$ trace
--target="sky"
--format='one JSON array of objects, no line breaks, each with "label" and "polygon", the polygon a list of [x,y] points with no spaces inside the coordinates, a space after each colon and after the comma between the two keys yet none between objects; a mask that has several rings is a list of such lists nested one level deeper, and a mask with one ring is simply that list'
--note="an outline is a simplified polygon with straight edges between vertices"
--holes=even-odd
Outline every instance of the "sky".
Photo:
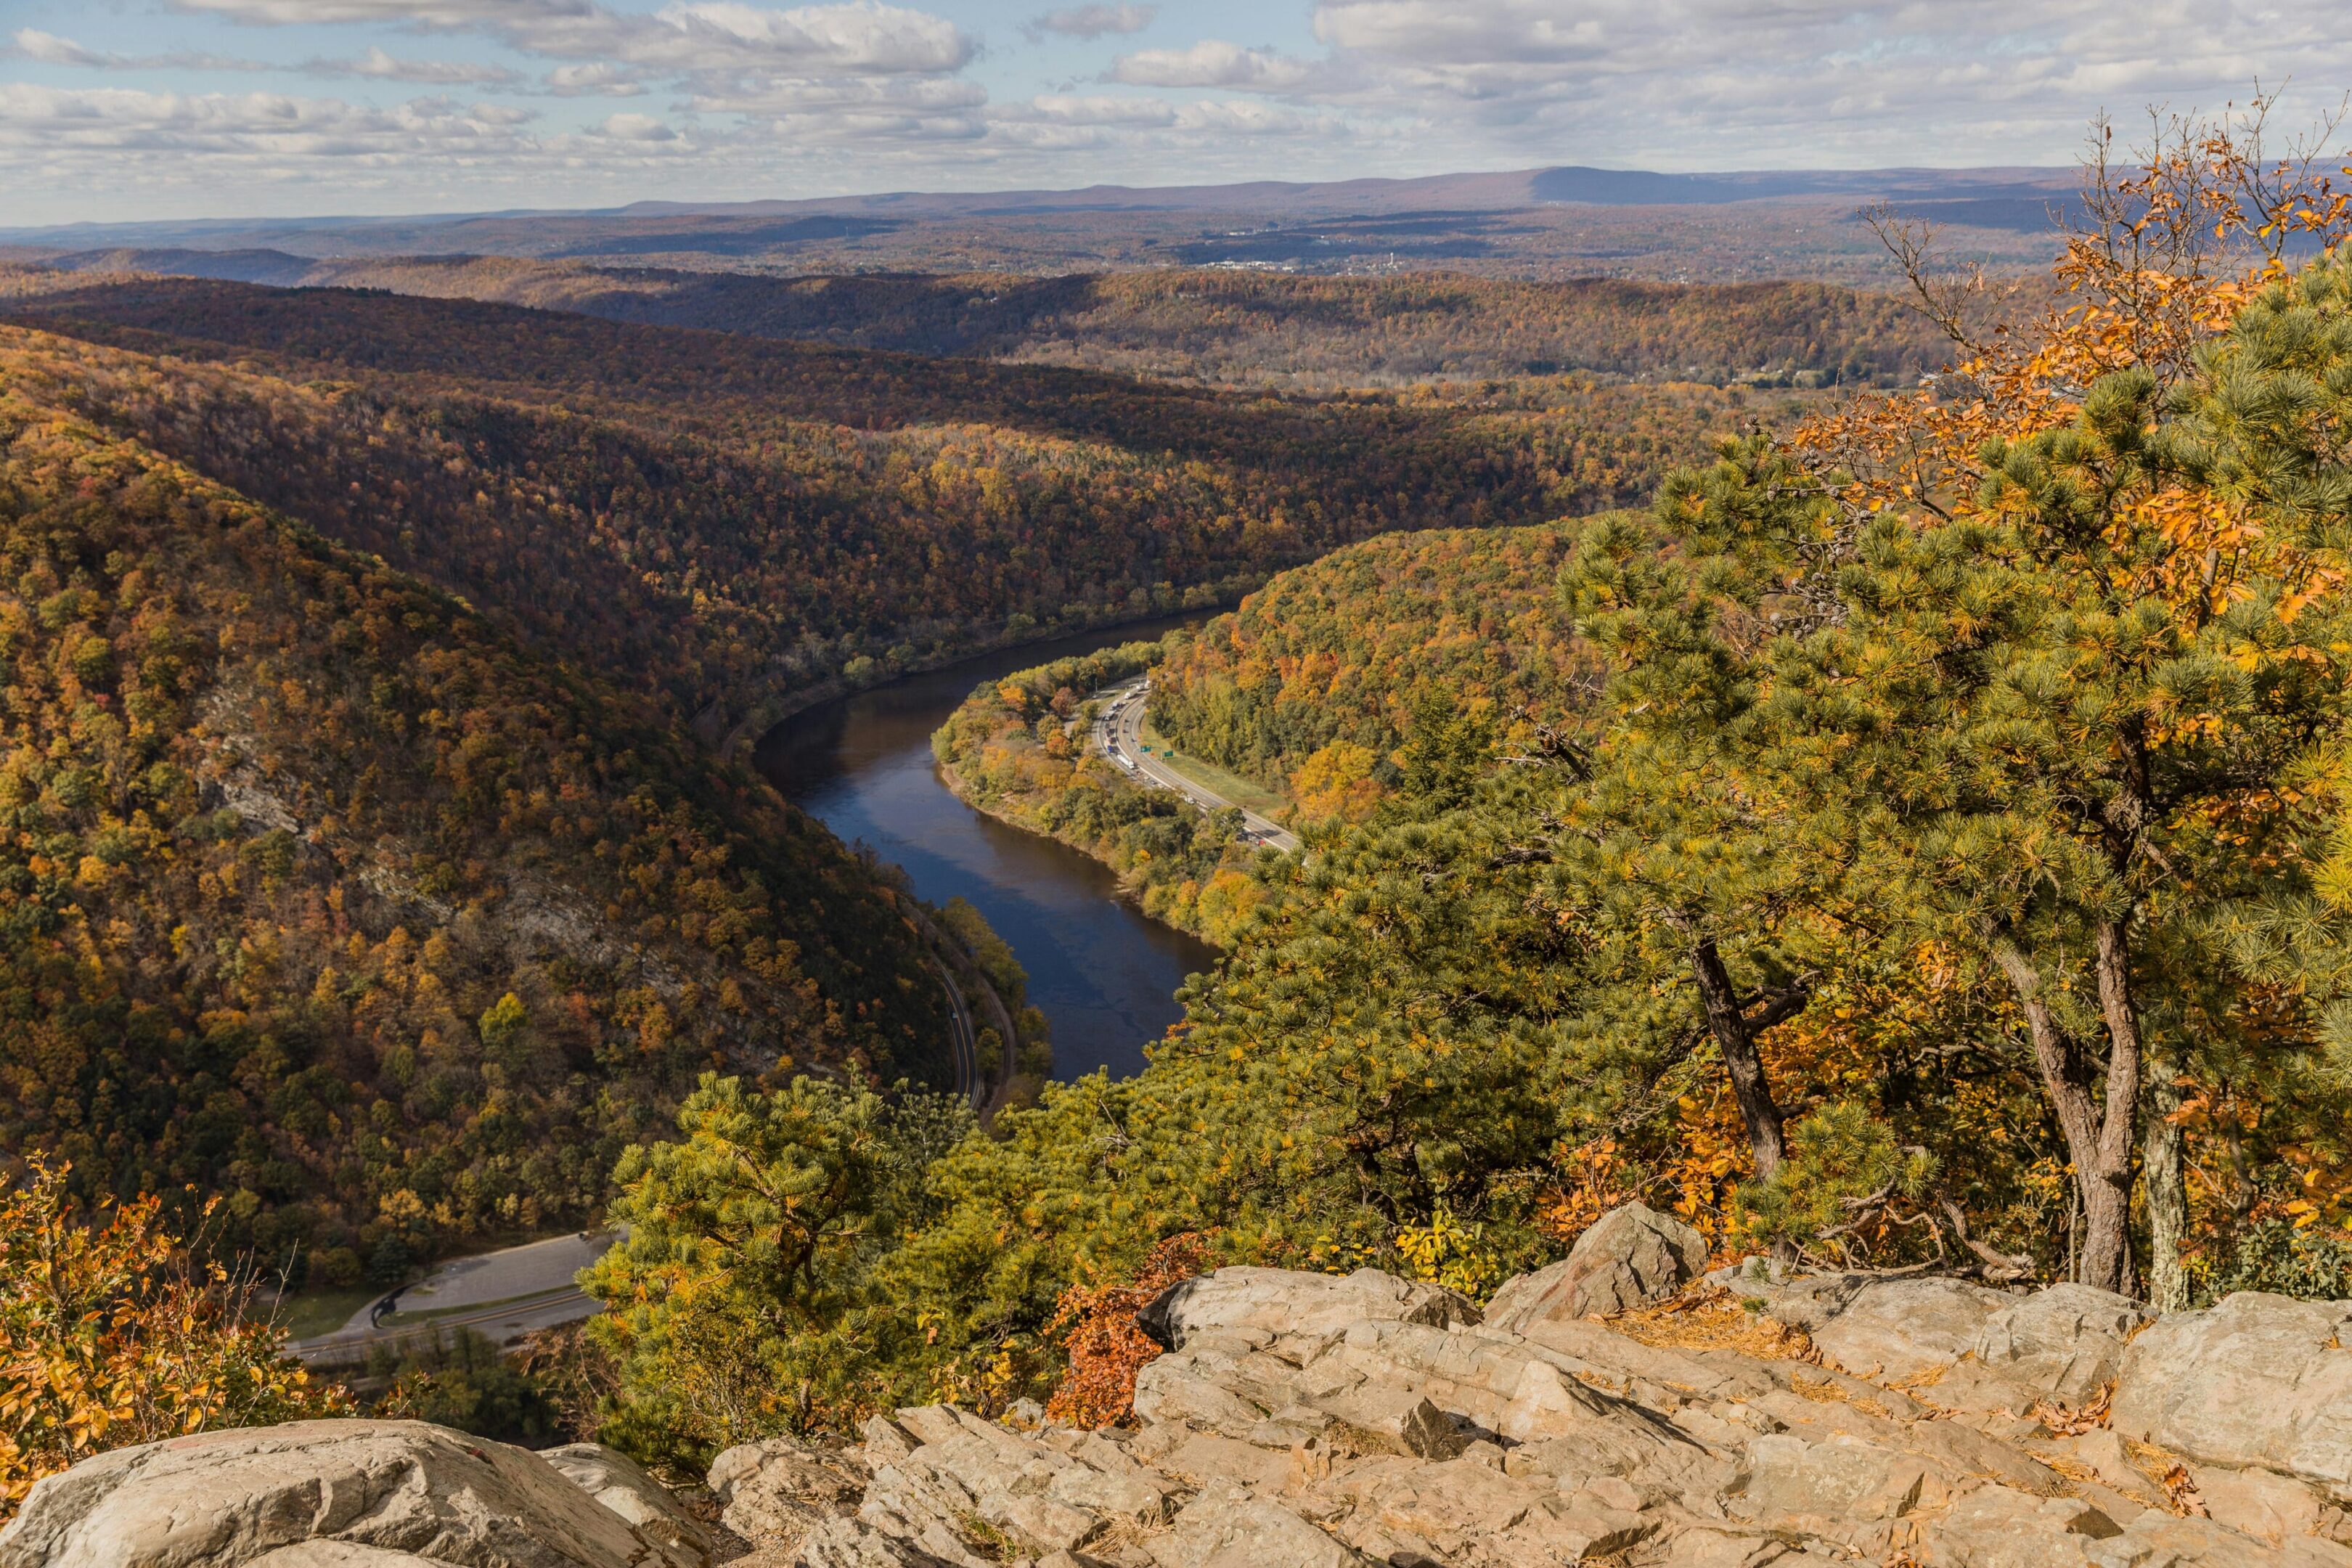
[{"label": "sky", "polygon": [[1056,5],[1032,0],[921,0],[776,6],[749,0],[0,0],[0,228],[67,222],[598,207],[650,198],[719,201],[901,190],[973,190],[1419,174],[1573,163],[1665,170],[2071,163],[2096,111],[2129,118],[2152,104],[2211,110],[2294,75],[2287,110],[2309,121],[2352,84],[2352,5],[2328,0],[1173,0]]}]

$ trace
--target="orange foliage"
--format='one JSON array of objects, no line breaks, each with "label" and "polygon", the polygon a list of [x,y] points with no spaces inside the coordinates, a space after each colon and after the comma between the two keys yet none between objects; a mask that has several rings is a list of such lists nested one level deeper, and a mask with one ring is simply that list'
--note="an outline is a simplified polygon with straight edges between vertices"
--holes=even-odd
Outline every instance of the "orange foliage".
[{"label": "orange foliage", "polygon": [[[2111,170],[2112,136],[2103,125],[2082,195],[2090,221],[2070,234],[2054,273],[2061,302],[2024,330],[1975,330],[1971,289],[1942,288],[1933,279],[1925,231],[1881,219],[1879,232],[1906,268],[1927,311],[1962,348],[1962,360],[1912,395],[1860,398],[1842,411],[1806,421],[1790,444],[1843,473],[1840,498],[1852,513],[1917,506],[1944,516],[1997,513],[2010,500],[1981,500],[1988,443],[2018,441],[2074,423],[2091,384],[2117,371],[2142,370],[2167,386],[2191,374],[2198,347],[2223,331],[2256,289],[2286,274],[2285,250],[2294,241],[2331,247],[2352,230],[2352,202],[2315,172],[2312,156],[2273,159],[2263,153],[2263,122],[2273,100],[2258,98],[2249,110],[2221,121],[2161,121],[2136,174]],[[2291,584],[2290,614],[2341,580],[2264,531],[2236,499],[2152,481],[2129,499],[2109,529],[2117,543],[2137,538],[2162,546],[2136,552],[2136,578],[2118,590],[2218,612],[2262,576]]]},{"label": "orange foliage", "polygon": [[1048,1415],[1073,1426],[1095,1429],[1129,1417],[1138,1372],[1161,1353],[1161,1347],[1136,1326],[1135,1313],[1170,1286],[1204,1271],[1209,1259],[1207,1237],[1186,1232],[1159,1243],[1130,1282],[1123,1285],[1073,1285],[1064,1291],[1047,1332],[1065,1334],[1069,1369],[1048,1400]]},{"label": "orange foliage", "polygon": [[34,1163],[29,1180],[0,1195],[0,1520],[12,1513],[37,1480],[98,1452],[209,1428],[351,1413],[342,1389],[313,1386],[307,1373],[282,1355],[283,1331],[248,1316],[252,1281],[191,1255],[187,1241],[161,1221],[159,1201],[151,1195],[79,1220],[66,1187],[67,1171]]}]

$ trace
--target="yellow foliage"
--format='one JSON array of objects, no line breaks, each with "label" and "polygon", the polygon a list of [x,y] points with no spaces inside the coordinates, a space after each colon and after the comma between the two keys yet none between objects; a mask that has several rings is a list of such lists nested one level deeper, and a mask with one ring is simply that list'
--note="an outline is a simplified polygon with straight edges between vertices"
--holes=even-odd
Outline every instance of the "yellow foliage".
[{"label": "yellow foliage", "polygon": [[1391,1242],[1404,1262],[1411,1278],[1436,1284],[1480,1300],[1485,1298],[1513,1271],[1499,1249],[1487,1239],[1484,1224],[1464,1225],[1442,1199],[1435,1205],[1428,1226],[1402,1226]]},{"label": "yellow foliage", "polygon": [[1292,775],[1292,793],[1302,823],[1336,818],[1355,824],[1368,820],[1378,806],[1384,791],[1371,774],[1379,756],[1370,748],[1349,740],[1337,740],[1313,752]]},{"label": "yellow foliage", "polygon": [[51,1168],[35,1160],[27,1180],[0,1194],[0,1521],[11,1516],[35,1481],[96,1453],[209,1428],[350,1413],[342,1389],[312,1385],[308,1373],[282,1354],[283,1331],[247,1315],[252,1284],[215,1261],[199,1260],[161,1218],[159,1201],[150,1195],[81,1219],[66,1188],[67,1167]]}]

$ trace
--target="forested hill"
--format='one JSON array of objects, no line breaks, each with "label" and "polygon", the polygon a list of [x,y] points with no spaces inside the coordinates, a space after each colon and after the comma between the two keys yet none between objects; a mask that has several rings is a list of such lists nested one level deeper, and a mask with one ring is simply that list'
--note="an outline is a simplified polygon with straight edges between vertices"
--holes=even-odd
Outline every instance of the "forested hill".
[{"label": "forested hill", "polygon": [[1307,821],[1338,814],[1360,820],[1402,781],[1412,745],[1428,746],[1443,731],[1480,751],[1510,747],[1587,700],[1601,678],[1598,664],[1558,609],[1553,584],[1575,538],[1572,525],[1412,532],[1366,542],[1281,574],[1175,649],[1155,675],[1151,713],[1159,729],[1183,750],[1294,795]]},{"label": "forested hill", "polygon": [[150,279],[19,299],[22,318],[117,349],[92,349],[67,371],[78,409],[346,542],[446,587],[540,647],[655,694],[711,737],[744,731],[789,698],[1051,630],[1217,600],[1335,546],[1397,528],[1525,522],[1621,504],[1778,394],[1606,386],[1578,377],[1346,398],[1219,392],[1095,373],[827,349],[467,301]]},{"label": "forested hill", "polygon": [[938,1079],[946,1005],[912,932],[871,869],[747,772],[714,763],[652,702],[578,667],[533,655],[447,593],[331,542],[79,411],[169,378],[153,365],[72,341],[1,328],[0,334],[0,1148],[69,1158],[87,1186],[221,1194],[227,1241],[279,1260],[299,1241],[332,1279],[464,1237],[583,1223],[598,1211],[621,1146],[656,1134],[698,1073],[845,1068]]},{"label": "forested hill", "polygon": [[1896,296],[1815,283],[1669,284],[1597,279],[1547,283],[1427,272],[1384,278],[1318,278],[1192,268],[1033,277],[991,273],[782,277],[478,256],[314,259],[268,252],[96,252],[54,264],[75,278],[131,270],[284,285],[356,287],[572,310],[628,322],[719,330],[843,346],[1077,366],[1223,383],[1341,386],[1580,371],[1642,378],[1729,380],[1759,373],[1809,373],[1848,380],[1907,383],[1945,363],[1949,344]]}]

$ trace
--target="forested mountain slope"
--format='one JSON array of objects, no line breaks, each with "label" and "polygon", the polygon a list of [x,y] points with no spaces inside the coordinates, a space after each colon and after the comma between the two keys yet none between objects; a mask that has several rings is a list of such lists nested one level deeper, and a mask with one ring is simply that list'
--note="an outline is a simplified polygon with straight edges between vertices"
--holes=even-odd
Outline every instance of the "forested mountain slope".
[{"label": "forested mountain slope", "polygon": [[77,412],[126,363],[79,343],[0,328],[0,1147],[66,1157],[91,1186],[223,1194],[228,1241],[279,1260],[302,1241],[331,1277],[467,1235],[584,1223],[600,1205],[620,1146],[659,1131],[676,1097],[707,1068],[756,1076],[848,1066],[938,1079],[945,1004],[914,935],[871,869],[747,772],[714,763],[647,699],[527,650],[447,593],[338,545]]},{"label": "forested mountain slope", "polygon": [[1182,750],[1296,795],[1308,819],[1341,813],[1360,819],[1403,777],[1404,748],[1419,720],[1423,747],[1441,740],[1434,731],[1469,729],[1454,742],[1483,751],[1525,743],[1534,726],[1556,721],[1597,690],[1601,670],[1559,611],[1553,584],[1576,535],[1571,523],[1521,528],[1400,533],[1352,546],[1279,575],[1173,650],[1154,676],[1153,722]]},{"label": "forested mountain slope", "polygon": [[479,303],[179,280],[96,287],[19,300],[22,318],[98,342],[71,371],[77,408],[351,544],[451,589],[538,645],[655,692],[716,739],[839,677],[854,681],[1063,625],[1106,621],[1224,597],[1333,546],[1397,528],[1524,521],[1622,502],[1759,400],[1700,387],[1613,388],[1570,377],[1433,394],[1316,397],[1215,392],[1091,373],[824,349]]},{"label": "forested mountain slope", "polygon": [[803,277],[607,266],[489,256],[312,259],[271,252],[131,251],[70,256],[49,264],[68,273],[142,272],[501,301],[656,325],[704,328],[845,346],[1097,368],[1212,382],[1340,386],[1579,371],[1641,378],[1727,380],[1760,372],[1816,372],[1848,381],[1907,382],[1945,363],[1949,344],[1895,296],[1815,283],[1668,284],[1601,278],[1547,283],[1427,271],[1387,278],[1323,278],[1186,268],[1039,277],[1005,273],[879,273]]}]

